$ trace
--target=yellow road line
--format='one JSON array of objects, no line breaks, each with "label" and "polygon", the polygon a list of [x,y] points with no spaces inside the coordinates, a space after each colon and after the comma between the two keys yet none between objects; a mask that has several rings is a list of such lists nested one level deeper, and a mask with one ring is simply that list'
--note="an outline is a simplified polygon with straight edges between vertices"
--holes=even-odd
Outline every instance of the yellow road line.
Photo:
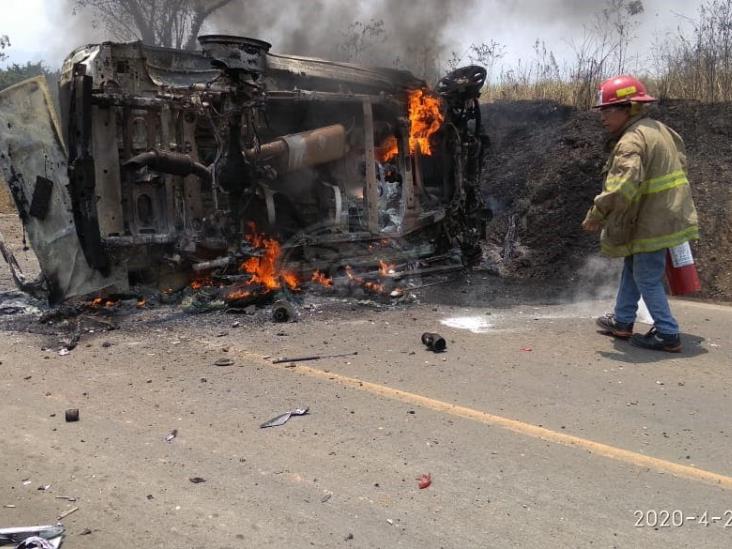
[{"label": "yellow road line", "polygon": [[[677,477],[699,481],[732,490],[732,477],[693,467],[672,462],[586,439],[554,431],[517,420],[491,414],[487,412],[449,403],[413,393],[302,365],[298,365],[293,371],[311,377],[331,381],[376,395],[459,417],[472,420],[488,425],[497,426],[527,436],[566,446],[574,447],[586,450],[591,453],[639,467],[645,467],[663,473],[669,473]],[[274,365],[260,356],[250,353],[242,353],[256,358],[273,368],[285,370],[286,366]]]}]

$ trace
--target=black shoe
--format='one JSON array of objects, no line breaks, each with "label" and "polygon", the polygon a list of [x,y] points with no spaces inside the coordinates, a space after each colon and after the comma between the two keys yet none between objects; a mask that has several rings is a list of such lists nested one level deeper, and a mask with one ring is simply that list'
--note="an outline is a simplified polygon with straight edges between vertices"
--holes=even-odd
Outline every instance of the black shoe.
[{"label": "black shoe", "polygon": [[640,334],[633,335],[630,341],[634,346],[651,350],[664,351],[674,353],[681,353],[682,347],[680,337],[678,334],[671,335],[661,334],[653,327],[647,334],[641,336]]},{"label": "black shoe", "polygon": [[601,329],[601,333],[624,339],[630,338],[633,334],[633,324],[626,324],[617,322],[613,314],[607,313],[604,315],[596,319],[596,323]]}]

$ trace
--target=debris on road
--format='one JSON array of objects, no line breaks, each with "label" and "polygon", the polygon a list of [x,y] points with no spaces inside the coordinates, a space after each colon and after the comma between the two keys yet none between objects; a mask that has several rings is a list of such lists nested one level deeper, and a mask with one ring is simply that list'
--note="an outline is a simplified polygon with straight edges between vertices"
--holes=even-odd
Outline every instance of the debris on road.
[{"label": "debris on road", "polygon": [[65,412],[65,421],[68,422],[75,422],[79,421],[79,410],[77,409],[67,409]]},{"label": "debris on road", "polygon": [[303,408],[298,408],[280,415],[260,425],[260,428],[266,428],[280,426],[284,424],[293,416],[299,416],[306,415],[309,410],[308,406]]},{"label": "debris on road", "polygon": [[313,361],[318,360],[334,358],[339,358],[358,355],[358,352],[351,352],[349,353],[338,354],[330,355],[317,355],[301,357],[288,358],[284,358],[273,360],[272,364],[290,363],[297,362]]},{"label": "debris on road", "polygon": [[45,485],[42,485],[37,488],[38,491],[48,491],[51,487],[50,483]]},{"label": "debris on road", "polygon": [[62,513],[57,517],[57,521],[61,521],[61,520],[78,511],[80,507],[76,506],[69,509],[67,510]]},{"label": "debris on road", "polygon": [[432,474],[428,473],[427,474],[423,474],[418,477],[417,476],[419,490],[420,489],[425,489],[429,487],[431,485],[432,481],[431,475]]},{"label": "debris on road", "polygon": [[221,358],[217,360],[214,363],[215,366],[223,367],[230,366],[234,364],[233,360],[229,358]]},{"label": "debris on road", "polygon": [[193,477],[189,478],[189,481],[194,484],[206,483],[205,482],[207,481],[204,478],[196,476],[197,477]]},{"label": "debris on road", "polygon": [[431,333],[427,332],[422,334],[421,339],[422,343],[427,346],[430,351],[437,352],[441,352],[445,351],[447,346],[444,338],[436,333]]},{"label": "debris on road", "polygon": [[170,433],[165,436],[165,440],[166,442],[170,442],[174,440],[177,437],[178,431],[177,429],[173,429]]},{"label": "debris on road", "polygon": [[60,495],[56,495],[58,496],[55,496],[55,499],[63,500],[71,502],[76,502],[77,500],[77,498],[76,497]]},{"label": "debris on road", "polygon": [[66,356],[70,354],[70,350],[66,348],[63,348],[58,351],[59,356]]},{"label": "debris on road", "polygon": [[332,493],[326,493],[321,499],[321,503],[324,503],[328,502],[331,498],[332,497]]}]

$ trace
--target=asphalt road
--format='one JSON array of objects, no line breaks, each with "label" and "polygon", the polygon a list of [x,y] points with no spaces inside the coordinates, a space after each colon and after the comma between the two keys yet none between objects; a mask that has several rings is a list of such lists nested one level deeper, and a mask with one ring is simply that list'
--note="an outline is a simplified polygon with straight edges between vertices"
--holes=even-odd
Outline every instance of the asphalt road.
[{"label": "asphalt road", "polygon": [[[386,311],[355,307],[310,312],[302,322],[276,326],[259,317],[242,319],[238,327],[229,315],[186,317],[168,308],[130,317],[117,331],[87,334],[69,355],[60,357],[48,336],[6,331],[0,340],[0,417],[3,465],[0,469],[0,526],[48,523],[74,506],[80,509],[63,520],[69,532],[65,547],[116,549],[134,546],[177,548],[301,547],[729,547],[732,542],[732,457],[730,441],[730,307],[676,301],[673,306],[686,332],[684,354],[672,355],[640,350],[597,334],[589,317],[604,310],[606,302],[587,302],[573,305],[480,307],[422,305]],[[356,356],[273,366],[272,358],[355,351]],[[311,413],[269,430],[258,425],[282,412],[307,405]],[[439,331],[448,341],[447,353],[432,354],[419,343],[423,331]],[[63,415],[66,408],[80,408],[80,422],[66,424]],[[420,490],[416,477],[430,473],[432,485]],[[233,360],[231,366],[213,366],[220,357]],[[175,428],[178,436],[168,443],[163,439]]]}]

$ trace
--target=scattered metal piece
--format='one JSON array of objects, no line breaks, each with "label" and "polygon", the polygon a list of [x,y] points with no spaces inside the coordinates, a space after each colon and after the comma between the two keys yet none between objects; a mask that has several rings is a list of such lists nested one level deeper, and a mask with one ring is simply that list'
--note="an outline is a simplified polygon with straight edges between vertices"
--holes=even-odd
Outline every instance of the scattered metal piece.
[{"label": "scattered metal piece", "polygon": [[23,481],[22,479],[22,484],[25,486],[32,484],[30,479],[24,479]]},{"label": "scattered metal piece", "polygon": [[229,358],[223,358],[216,360],[214,363],[215,366],[223,367],[228,366],[230,366],[234,364],[234,360],[233,360]]},{"label": "scattered metal piece", "polygon": [[59,521],[65,518],[79,510],[79,506],[75,506],[60,514],[57,518],[58,522]]},{"label": "scattered metal piece", "polygon": [[[45,525],[41,526],[35,526],[4,528],[0,529],[0,546],[10,544],[14,545],[20,543],[17,547],[23,547],[32,548],[34,547],[43,548],[47,547],[53,549],[59,547],[66,529],[61,525]],[[45,546],[40,544],[42,542],[48,543]],[[35,543],[35,545],[28,545],[28,543]]]},{"label": "scattered metal piece", "polygon": [[444,338],[436,333],[428,333],[423,333],[421,337],[422,343],[426,345],[428,349],[434,352],[441,352],[445,351],[447,346]]},{"label": "scattered metal piece", "polygon": [[77,498],[76,497],[60,495],[55,496],[55,499],[64,500],[71,502],[76,502],[77,500]]},{"label": "scattered metal piece", "polygon": [[190,482],[196,484],[203,483],[207,482],[205,481],[207,480],[201,477],[193,477],[189,478],[189,480]]},{"label": "scattered metal piece", "polygon": [[12,504],[6,504],[2,507],[9,509],[13,509],[17,507],[16,506]]},{"label": "scattered metal piece", "polygon": [[318,355],[302,357],[289,358],[285,358],[277,359],[272,361],[273,364],[289,363],[294,362],[301,362],[319,360],[323,359],[338,358],[358,355],[358,352],[352,352],[348,353],[329,355]]},{"label": "scattered metal piece", "polygon": [[321,503],[325,503],[331,499],[332,495],[333,494],[327,493],[329,494],[325,494],[321,499]]},{"label": "scattered metal piece", "polygon": [[428,473],[427,474],[423,474],[418,477],[417,476],[419,490],[420,489],[425,489],[431,485],[432,481],[431,475],[432,474]]},{"label": "scattered metal piece", "polygon": [[177,429],[173,429],[170,433],[165,436],[165,440],[166,442],[170,442],[176,438],[178,433],[178,431]]},{"label": "scattered metal piece", "polygon": [[278,300],[273,304],[272,311],[272,318],[274,322],[280,323],[297,321],[297,313],[294,307],[286,300]]},{"label": "scattered metal piece", "polygon": [[93,533],[92,529],[86,528],[78,535],[82,536],[89,535]]},{"label": "scattered metal piece", "polygon": [[78,344],[80,340],[81,336],[81,331],[78,325],[70,335],[59,340],[59,345],[63,351],[65,349],[69,351],[73,350]]},{"label": "scattered metal piece", "polygon": [[75,422],[79,421],[79,410],[77,409],[67,409],[65,412],[65,421],[68,422]]},{"label": "scattered metal piece", "polygon": [[24,540],[16,546],[16,549],[53,549],[60,546],[46,539],[33,536],[35,537],[30,537]]},{"label": "scattered metal piece", "polygon": [[51,487],[50,483],[45,485],[42,485],[37,488],[38,491],[48,491]]},{"label": "scattered metal piece", "polygon": [[70,354],[70,350],[66,348],[63,348],[59,350],[58,353],[60,356],[66,356]]},{"label": "scattered metal piece", "polygon": [[266,428],[280,426],[284,424],[293,416],[300,416],[308,414],[309,408],[307,407],[303,408],[298,408],[280,415],[260,425],[260,428]]}]

